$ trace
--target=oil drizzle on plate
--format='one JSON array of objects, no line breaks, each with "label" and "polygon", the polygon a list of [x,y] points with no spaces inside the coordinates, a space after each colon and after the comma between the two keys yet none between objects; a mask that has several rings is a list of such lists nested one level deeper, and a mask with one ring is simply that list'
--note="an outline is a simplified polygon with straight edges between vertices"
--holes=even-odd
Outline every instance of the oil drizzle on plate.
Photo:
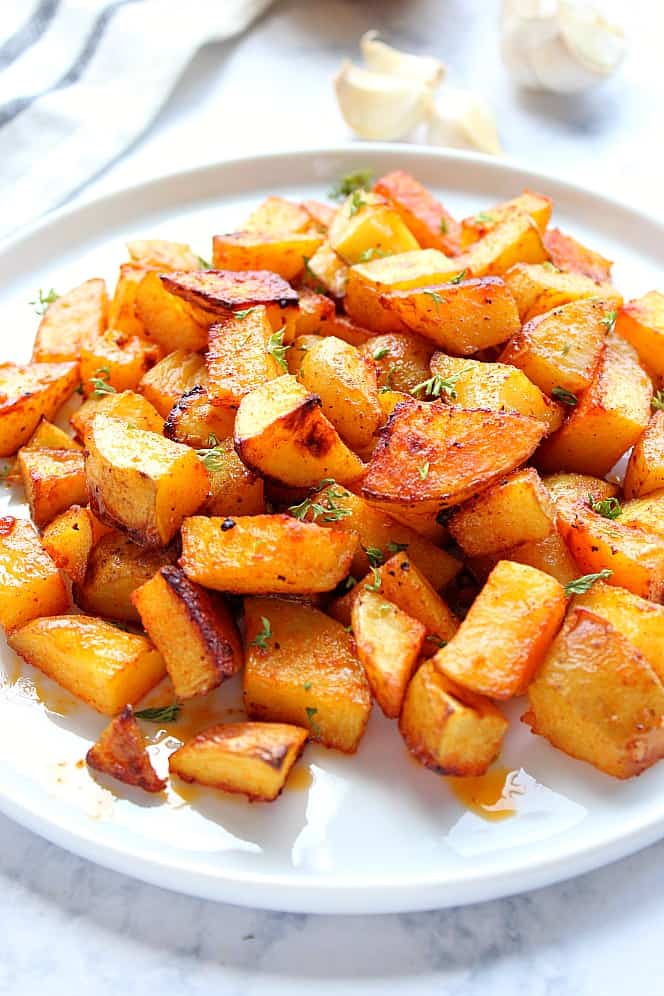
[{"label": "oil drizzle on plate", "polygon": [[312,785],[313,777],[309,768],[303,765],[293,767],[284,786],[284,791],[305,791]]},{"label": "oil drizzle on plate", "polygon": [[455,796],[467,809],[486,820],[495,822],[509,818],[516,814],[516,809],[510,808],[494,808],[503,795],[507,778],[511,772],[508,768],[498,767],[490,770],[481,776],[463,777],[448,777],[446,781]]}]

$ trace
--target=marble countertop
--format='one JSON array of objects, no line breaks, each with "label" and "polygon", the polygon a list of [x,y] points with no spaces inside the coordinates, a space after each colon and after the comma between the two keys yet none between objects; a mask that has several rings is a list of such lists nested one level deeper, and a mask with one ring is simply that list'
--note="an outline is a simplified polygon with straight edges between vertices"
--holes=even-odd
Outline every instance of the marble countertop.
[{"label": "marble countertop", "polygon": [[[446,993],[464,996],[524,994],[528,996],[613,996],[648,986],[659,976],[664,902],[658,890],[664,842],[626,860],[570,882],[514,898],[443,912],[373,917],[298,916],[231,907],[171,894],[100,868],[63,852],[0,816],[0,993],[16,996],[87,992],[98,996],[166,991],[180,995],[257,996],[261,994]],[[276,4],[247,35],[231,43],[206,46],[190,65],[158,120],[134,147],[79,195],[83,199],[162,172],[253,151],[335,143],[349,138],[332,100],[329,80],[342,55],[351,55],[361,31],[376,26],[412,50],[433,50],[450,64],[452,78],[491,94],[507,155],[611,193],[659,215],[664,214],[664,200],[655,157],[661,134],[661,14],[650,0],[633,0],[632,54],[620,77],[592,95],[571,101],[516,94],[502,71],[495,47],[496,0],[285,0]]]}]

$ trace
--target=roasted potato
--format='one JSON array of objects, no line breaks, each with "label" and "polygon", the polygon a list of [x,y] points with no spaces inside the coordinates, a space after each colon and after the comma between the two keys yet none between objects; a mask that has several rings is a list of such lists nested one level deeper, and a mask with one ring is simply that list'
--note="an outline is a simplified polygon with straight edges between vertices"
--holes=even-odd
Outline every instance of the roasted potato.
[{"label": "roasted potato", "polygon": [[459,224],[439,201],[412,176],[403,170],[395,170],[381,177],[374,185],[374,192],[386,199],[391,208],[396,211],[422,248],[431,248],[440,250],[448,255],[455,255],[459,252],[461,230]]},{"label": "roasted potato", "polygon": [[494,225],[478,240],[469,246],[458,259],[466,265],[468,273],[474,277],[501,276],[515,264],[537,264],[548,259],[539,228],[528,214],[516,211],[506,215]]},{"label": "roasted potato", "polygon": [[347,264],[336,254],[327,241],[323,241],[316,251],[306,263],[304,278],[308,287],[318,293],[326,293],[337,299],[341,298],[345,295],[349,268]]},{"label": "roasted potato", "polygon": [[209,323],[201,314],[194,315],[184,302],[172,294],[164,285],[158,272],[151,270],[144,275],[137,287],[135,299],[135,314],[141,323],[144,336],[156,344],[167,353],[179,350],[187,351],[204,350],[207,344],[207,331]]},{"label": "roasted potato", "polygon": [[262,479],[242,463],[235,451],[232,438],[220,440],[213,449],[208,449],[203,459],[208,471],[210,483],[210,495],[205,507],[207,512],[212,516],[255,515],[265,513],[264,483]]},{"label": "roasted potato", "polygon": [[266,382],[280,376],[286,369],[286,361],[277,359],[280,355],[279,348],[283,346],[283,339],[275,341],[265,307],[259,305],[210,327],[209,334],[209,347],[206,358],[208,376],[207,393],[211,404],[216,407],[237,409],[242,398]]},{"label": "roasted potato", "polygon": [[131,391],[136,390],[144,375],[162,355],[160,349],[137,335],[130,335],[121,330],[111,328],[104,333],[95,337],[89,337],[83,340],[81,351],[80,371],[83,394],[87,397],[98,397],[112,390],[116,392]]},{"label": "roasted potato", "polygon": [[664,489],[648,493],[645,497],[633,499],[622,506],[622,511],[620,516],[621,524],[629,526],[634,526],[647,532],[652,532],[664,538]]},{"label": "roasted potato", "polygon": [[630,301],[619,310],[616,321],[616,332],[630,342],[637,352],[640,360],[653,377],[659,380],[664,380],[664,295],[657,291],[650,291],[640,298]]},{"label": "roasted potato", "polygon": [[378,378],[377,382],[381,392],[378,401],[382,403],[382,396],[386,391],[409,392],[428,379],[430,375],[429,365],[434,351],[433,343],[410,332],[378,335],[360,346],[361,354],[374,364]]},{"label": "roasted potato", "polygon": [[0,457],[12,455],[31,437],[43,417],[50,421],[64,401],[72,394],[78,383],[78,364],[74,362],[57,363],[32,363],[28,365],[18,365],[11,363],[0,363]]},{"label": "roasted potato", "polygon": [[42,418],[34,432],[28,441],[21,450],[67,450],[81,452],[83,448],[62,429],[46,419]]},{"label": "roasted potato", "polygon": [[664,410],[659,410],[654,412],[641,434],[635,441],[624,479],[624,490],[626,498],[633,498],[649,494],[664,487]]},{"label": "roasted potato", "polygon": [[522,323],[543,313],[576,300],[591,298],[599,298],[612,304],[616,310],[624,303],[621,294],[609,283],[598,284],[593,280],[580,274],[563,272],[550,263],[536,264],[525,262],[517,262],[506,273],[504,279],[516,301]]},{"label": "roasted potato", "polygon": [[462,250],[466,248],[485,235],[500,222],[516,214],[526,214],[534,221],[540,232],[544,234],[552,213],[552,202],[550,198],[538,193],[526,190],[522,194],[511,200],[488,208],[462,220],[460,237]]},{"label": "roasted potato", "polygon": [[140,239],[127,243],[127,248],[131,261],[140,266],[150,266],[160,270],[196,270],[201,269],[201,260],[192,251],[189,245],[161,239]]},{"label": "roasted potato", "polygon": [[544,232],[543,241],[551,262],[559,270],[583,275],[600,284],[610,282],[612,262],[556,228],[550,228]]},{"label": "roasted potato", "polygon": [[164,428],[164,421],[152,404],[141,395],[130,390],[119,393],[114,392],[97,397],[88,398],[71,416],[70,422],[78,437],[84,442],[90,429],[92,422],[97,415],[107,415],[118,419],[135,428],[161,435]]},{"label": "roasted potato", "polygon": [[140,338],[144,337],[144,328],[135,311],[137,290],[145,275],[150,271],[151,267],[131,262],[120,265],[118,278],[113,296],[110,302],[108,320],[109,327],[125,334],[127,338],[136,336]]},{"label": "roasted potato", "polygon": [[9,632],[40,616],[56,615],[68,611],[69,597],[62,578],[55,564],[43,546],[31,522],[8,516],[0,518],[0,625]]},{"label": "roasted potato", "polygon": [[217,270],[246,271],[266,270],[279,275],[285,280],[290,281],[301,275],[305,265],[305,261],[313,256],[323,241],[323,236],[316,232],[302,233],[282,233],[274,234],[252,231],[213,236],[213,265]]},{"label": "roasted potato", "polygon": [[45,529],[42,536],[42,544],[54,562],[70,579],[75,584],[81,585],[84,581],[90,554],[95,544],[112,529],[99,521],[88,508],[73,505],[50,523]]},{"label": "roasted potato", "polygon": [[579,570],[568,548],[558,533],[554,532],[542,539],[526,542],[501,551],[472,558],[469,565],[474,575],[481,581],[485,581],[500,559],[528,565],[552,576],[564,587],[578,577]]},{"label": "roasted potato", "polygon": [[197,449],[208,449],[225,439],[232,438],[235,424],[235,409],[212,406],[206,388],[199,386],[195,386],[182,396],[169,413],[164,426],[164,435],[174,441],[188,445]]},{"label": "roasted potato", "polygon": [[79,361],[82,341],[90,336],[94,337],[104,332],[107,326],[109,301],[105,283],[103,279],[93,278],[54,300],[48,306],[39,326],[33,348],[32,360],[38,362],[52,362]]},{"label": "roasted potato", "polygon": [[294,322],[293,336],[309,335],[313,334],[320,335],[325,323],[335,319],[336,311],[334,302],[328,297],[320,293],[316,293],[308,287],[302,287],[299,292],[298,310]]},{"label": "roasted potato", "polygon": [[348,264],[362,262],[369,254],[377,256],[393,255],[420,249],[419,244],[400,216],[382,197],[369,193],[356,191],[349,195],[336,214],[328,231],[328,240],[332,249]]},{"label": "roasted potato", "polygon": [[89,767],[111,776],[120,781],[152,793],[161,792],[166,786],[165,780],[159,778],[152,765],[140,728],[130,705],[126,705],[122,712],[104,729],[96,742],[87,752],[86,761]]},{"label": "roasted potato", "polygon": [[542,481],[557,505],[568,507],[579,502],[586,502],[590,494],[595,501],[618,497],[620,490],[616,484],[587,474],[559,472],[543,476]]},{"label": "roasted potato", "polygon": [[257,207],[250,215],[243,226],[243,231],[277,235],[292,234],[299,234],[307,231],[312,226],[312,219],[305,207],[276,196],[270,196]]},{"label": "roasted potato", "polygon": [[204,358],[197,353],[182,349],[178,349],[163,358],[143,376],[137,388],[138,392],[146,398],[163,419],[167,418],[173,408],[183,396],[194,387],[207,384],[207,371]]},{"label": "roasted potato", "polygon": [[70,449],[43,449],[21,448],[18,457],[18,464],[32,520],[41,530],[58,515],[74,504],[87,504],[88,494],[83,453]]},{"label": "roasted potato", "polygon": [[139,622],[140,618],[132,600],[132,594],[145,583],[163,566],[172,564],[177,556],[171,549],[146,549],[131,541],[128,537],[114,531],[99,539],[90,552],[83,581],[74,588],[75,601],[87,613],[113,619],[131,622]]}]

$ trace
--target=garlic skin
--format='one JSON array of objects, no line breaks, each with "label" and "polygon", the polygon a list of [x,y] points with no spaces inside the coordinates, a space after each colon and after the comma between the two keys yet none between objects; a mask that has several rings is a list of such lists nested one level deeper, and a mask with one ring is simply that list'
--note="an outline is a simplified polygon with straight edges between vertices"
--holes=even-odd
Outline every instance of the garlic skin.
[{"label": "garlic skin", "polygon": [[360,38],[360,47],[367,69],[373,72],[385,74],[426,84],[433,90],[440,85],[446,74],[446,68],[443,62],[433,57],[416,55],[404,52],[391,46],[380,40],[379,31],[369,30]]},{"label": "garlic skin", "polygon": [[430,104],[427,140],[429,144],[464,149],[474,149],[493,155],[501,155],[502,151],[492,110],[482,97],[471,91],[458,89],[444,88],[434,103]]},{"label": "garlic skin", "polygon": [[606,21],[594,4],[580,0],[504,0],[501,25],[501,52],[506,66],[515,82],[523,87],[567,95],[582,92],[593,87],[614,73],[624,58],[626,43],[622,29]]},{"label": "garlic skin", "polygon": [[337,101],[343,117],[350,128],[361,138],[368,140],[395,140],[403,138],[410,134],[426,115],[431,93],[428,84],[413,79],[379,73],[358,67],[345,60],[334,81],[334,85]]}]

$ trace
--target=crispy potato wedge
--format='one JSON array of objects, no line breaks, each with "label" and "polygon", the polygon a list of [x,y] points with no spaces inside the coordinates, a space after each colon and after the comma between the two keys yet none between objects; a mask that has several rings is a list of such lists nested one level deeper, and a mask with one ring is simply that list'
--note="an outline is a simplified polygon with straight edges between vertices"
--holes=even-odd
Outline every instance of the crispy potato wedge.
[{"label": "crispy potato wedge", "polygon": [[219,270],[244,271],[266,270],[279,275],[285,280],[290,281],[301,275],[305,265],[305,261],[313,256],[323,241],[322,235],[314,232],[296,234],[288,233],[238,232],[226,235],[217,235],[213,237],[213,266]]},{"label": "crispy potato wedge", "polygon": [[351,614],[353,635],[356,641],[358,657],[364,668],[372,694],[384,714],[391,718],[398,718],[409,682],[415,669],[426,634],[426,628],[418,621],[407,615],[392,603],[385,600],[381,594],[363,589],[353,603]]},{"label": "crispy potato wedge", "polygon": [[619,310],[616,322],[616,332],[630,342],[637,352],[640,360],[653,377],[664,381],[664,294],[657,291],[650,291],[641,297],[627,303]]},{"label": "crispy potato wedge", "polygon": [[546,737],[552,744],[577,759],[586,761],[602,771],[617,778],[628,778],[640,773],[664,755],[664,687],[641,653],[605,619],[584,608],[573,608],[528,691],[530,708],[523,718],[534,732]]},{"label": "crispy potato wedge", "polygon": [[594,380],[571,410],[571,415],[563,426],[543,443],[536,456],[537,465],[544,471],[567,470],[603,477],[615,463],[637,440],[648,424],[652,386],[649,378],[639,365],[636,353],[632,346],[614,333],[607,337],[605,350]]},{"label": "crispy potato wedge", "polygon": [[213,406],[237,409],[242,398],[266,382],[280,376],[285,368],[270,351],[273,341],[273,332],[264,307],[260,305],[211,326],[209,332],[209,347],[206,359],[208,374],[207,396]]},{"label": "crispy potato wedge", "polygon": [[79,361],[82,341],[90,336],[95,337],[105,331],[107,325],[109,304],[105,281],[97,278],[93,278],[54,300],[48,307],[40,323],[33,348],[32,360],[38,362],[50,362]]},{"label": "crispy potato wedge", "polygon": [[500,559],[528,565],[550,575],[558,581],[563,587],[578,577],[579,570],[566,545],[558,533],[554,532],[542,539],[523,543],[495,553],[472,558],[470,566],[474,575],[482,582],[486,580]]},{"label": "crispy potato wedge", "polygon": [[623,505],[620,520],[622,525],[637,527],[647,532],[652,532],[664,538],[664,489],[648,493],[645,497],[630,500]]},{"label": "crispy potato wedge", "polygon": [[502,276],[515,264],[537,264],[548,259],[539,228],[528,214],[517,211],[508,214],[494,225],[478,240],[469,246],[459,258],[467,267],[468,273],[475,277]]},{"label": "crispy potato wedge", "polygon": [[90,552],[84,579],[74,590],[75,601],[86,612],[92,615],[129,622],[140,622],[140,616],[132,600],[132,594],[150,579],[163,566],[172,564],[177,557],[173,549],[147,549],[132,542],[128,537],[116,532],[112,532],[99,539]]},{"label": "crispy potato wedge", "polygon": [[99,712],[111,716],[120,712],[127,703],[136,703],[165,676],[165,665],[162,657],[145,637],[124,631],[104,620],[81,615],[58,615],[34,619],[14,631],[9,638],[10,645],[20,656]]},{"label": "crispy potato wedge", "polygon": [[449,255],[455,255],[459,252],[461,230],[460,225],[438,200],[412,176],[403,170],[395,170],[381,177],[374,185],[374,192],[386,199],[392,209],[396,211],[421,247],[437,249]]},{"label": "crispy potato wedge", "polygon": [[527,565],[503,560],[496,565],[452,640],[437,652],[433,660],[436,667],[449,678],[474,692],[504,700],[524,693],[562,623],[566,607],[565,590],[552,576]]},{"label": "crispy potato wedge", "polygon": [[194,316],[185,303],[169,291],[164,285],[158,272],[152,269],[144,275],[137,288],[135,299],[135,313],[142,326],[144,337],[157,344],[167,353],[179,350],[189,351],[204,350],[207,344],[207,332],[209,321],[205,321],[201,314]]},{"label": "crispy potato wedge", "polygon": [[552,213],[552,200],[544,195],[525,190],[522,194],[513,199],[494,206],[462,220],[461,225],[461,248],[464,249],[476,242],[499,223],[515,214],[526,214],[534,221],[541,233],[545,232]]},{"label": "crispy potato wedge", "polygon": [[38,528],[42,529],[58,515],[74,504],[87,504],[88,494],[83,453],[69,449],[38,449],[22,448],[18,456],[18,465],[30,511],[31,517]]},{"label": "crispy potato wedge", "polygon": [[127,243],[127,249],[132,262],[141,266],[147,266],[154,267],[159,270],[201,270],[201,260],[192,251],[189,245],[161,239],[140,239]]},{"label": "crispy potato wedge", "polygon": [[252,802],[270,802],[277,798],[284,786],[291,769],[304,748],[308,735],[307,730],[297,726],[281,723],[244,722],[236,724],[220,724],[197,735],[172,754],[169,759],[169,771],[184,780],[209,786],[229,792],[246,795]]},{"label": "crispy potato wedge", "polygon": [[0,364],[0,458],[11,455],[29,440],[42,418],[51,420],[60,407],[74,391],[78,383],[78,364],[73,362],[58,363],[34,363],[27,365],[18,365],[11,363]]},{"label": "crispy potato wedge", "polygon": [[409,684],[399,722],[400,731],[409,750],[421,764],[439,774],[459,776],[476,776],[485,773],[498,754],[508,726],[508,721],[490,700],[456,685],[442,674],[431,660],[422,664]]},{"label": "crispy potato wedge", "polygon": [[522,323],[543,313],[576,300],[591,298],[597,298],[610,303],[617,309],[623,304],[622,295],[609,283],[597,284],[594,280],[577,273],[567,273],[559,270],[550,263],[536,264],[525,261],[519,261],[506,272],[504,279],[516,301]]},{"label": "crispy potato wedge", "polygon": [[407,328],[429,340],[447,352],[456,355],[471,355],[485,348],[504,343],[520,330],[519,315],[513,298],[502,279],[495,276],[406,290],[395,290],[379,296],[380,305],[395,313]]},{"label": "crispy potato wedge", "polygon": [[556,228],[550,228],[543,234],[543,242],[553,265],[560,270],[585,276],[600,284],[610,282],[612,262]]},{"label": "crispy potato wedge", "polygon": [[556,512],[554,503],[548,491],[533,468],[528,468],[511,474],[462,505],[449,521],[448,527],[453,537],[468,556],[478,556],[497,552],[523,543],[541,540],[556,531]]},{"label": "crispy potato wedge", "polygon": [[404,332],[379,335],[360,346],[360,353],[374,364],[378,379],[378,386],[384,394],[386,389],[398,392],[409,392],[430,377],[429,365],[434,351],[431,343],[426,339],[412,333]]},{"label": "crispy potato wedge", "polygon": [[442,506],[458,504],[521,464],[532,454],[544,432],[543,423],[516,413],[467,410],[437,402],[432,404],[410,401],[399,404],[384,428],[363,480],[362,495],[367,498],[393,502],[396,506],[419,502]]},{"label": "crispy potato wedge", "polygon": [[653,413],[640,436],[635,441],[625,476],[624,485],[625,497],[632,498],[646,495],[664,487],[664,410],[658,410]]},{"label": "crispy potato wedge", "polygon": [[81,585],[84,581],[90,554],[95,544],[112,530],[96,518],[88,508],[73,505],[50,523],[45,529],[42,536],[42,544],[54,562],[71,580],[74,584]]},{"label": "crispy potato wedge", "polygon": [[314,608],[291,601],[254,598],[245,601],[245,645],[244,700],[248,715],[256,719],[293,723],[308,729],[311,739],[348,753],[355,752],[364,732],[371,709],[371,697],[365,673],[354,652],[353,639],[340,624]]},{"label": "crispy potato wedge", "polygon": [[195,386],[182,396],[169,413],[164,426],[164,435],[170,439],[201,450],[233,436],[236,411],[232,408],[222,408],[211,404],[206,387]]},{"label": "crispy potato wedge", "polygon": [[398,213],[383,198],[371,193],[356,191],[348,196],[337,212],[328,232],[328,240],[332,249],[348,264],[362,262],[369,255],[383,256],[397,254],[419,249],[419,244]]},{"label": "crispy potato wedge", "polygon": [[142,789],[151,793],[162,792],[167,782],[158,776],[152,765],[139,725],[133,714],[131,706],[127,705],[119,715],[104,729],[96,742],[87,752],[86,761],[89,767],[113,777],[122,782]]},{"label": "crispy potato wedge", "polygon": [[94,397],[89,398],[71,415],[70,422],[78,437],[85,442],[94,418],[98,415],[111,416],[139,429],[161,435],[164,428],[164,421],[152,404],[143,396],[132,391],[104,394],[98,398]]},{"label": "crispy potato wedge", "polygon": [[245,232],[251,232],[278,235],[303,233],[311,227],[312,221],[311,216],[304,206],[296,204],[278,196],[270,196],[257,207],[250,215],[242,227]]},{"label": "crispy potato wedge", "polygon": [[342,298],[345,294],[349,269],[348,265],[332,248],[326,239],[321,244],[311,258],[306,261],[304,277],[307,287],[318,293],[326,293],[337,299]]},{"label": "crispy potato wedge", "polygon": [[312,523],[304,523],[285,515],[259,515],[229,518],[194,516],[186,519],[182,526],[182,555],[180,563],[189,578],[212,589],[243,594],[283,593],[305,594],[331,590],[348,574],[358,542],[357,534],[341,529],[324,529]]},{"label": "crispy potato wedge", "polygon": [[147,546],[166,546],[180,527],[183,519],[197,510],[208,497],[208,474],[194,451],[151,432],[135,429],[118,419],[103,415],[96,415],[86,439],[87,451],[86,472],[91,508],[100,519],[120,529],[136,541]]},{"label": "crispy potato wedge", "polygon": [[160,348],[135,335],[131,335],[115,328],[111,328],[103,334],[83,340],[81,351],[80,373],[83,393],[87,397],[96,397],[112,388],[116,392],[135,391],[144,375],[161,356]]},{"label": "crispy potato wedge", "polygon": [[67,611],[69,604],[69,597],[62,578],[55,564],[43,546],[32,524],[28,521],[7,516],[0,518],[0,625],[8,632],[29,622],[39,616],[55,615]]},{"label": "crispy potato wedge", "polygon": [[210,593],[188,579],[180,568],[173,566],[160,567],[153,577],[133,592],[132,599],[146,632],[164,658],[177,698],[181,700],[207,693],[237,672],[243,665],[243,654],[238,631],[232,616],[222,597],[216,593]]},{"label": "crispy potato wedge", "polygon": [[235,450],[232,438],[227,438],[219,442],[204,460],[210,479],[210,496],[205,506],[207,513],[214,516],[253,515],[265,513],[264,483],[262,479],[242,463]]},{"label": "crispy potato wedge", "polygon": [[242,399],[235,420],[235,443],[239,456],[246,465],[257,472],[294,487],[313,487],[322,479],[331,478],[344,484],[357,478],[363,470],[362,462],[342,441],[337,431],[322,412],[320,398],[310,392],[292,376],[285,375],[262,385]]},{"label": "crispy potato wedge", "polygon": [[173,408],[183,396],[195,386],[207,384],[207,371],[204,358],[198,353],[183,349],[179,349],[167,355],[144,375],[137,388],[138,392],[146,398],[163,419],[167,418]]}]

